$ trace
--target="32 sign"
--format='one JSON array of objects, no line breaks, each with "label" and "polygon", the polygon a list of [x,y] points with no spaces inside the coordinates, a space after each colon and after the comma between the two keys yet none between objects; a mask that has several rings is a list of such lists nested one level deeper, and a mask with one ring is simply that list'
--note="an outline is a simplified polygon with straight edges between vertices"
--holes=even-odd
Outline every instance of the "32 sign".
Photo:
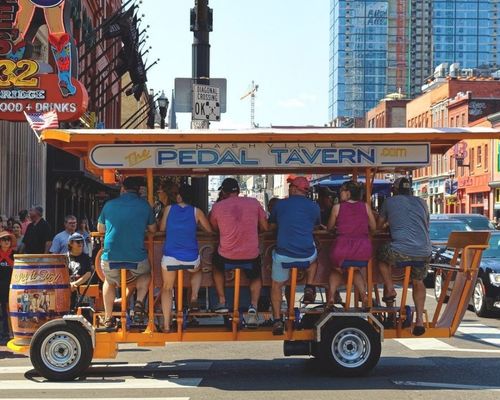
[{"label": "32 sign", "polygon": [[16,62],[6,59],[0,60],[0,88],[21,87],[28,88],[39,87],[39,78],[35,76],[38,72],[39,68],[38,64],[32,60],[20,60]]}]

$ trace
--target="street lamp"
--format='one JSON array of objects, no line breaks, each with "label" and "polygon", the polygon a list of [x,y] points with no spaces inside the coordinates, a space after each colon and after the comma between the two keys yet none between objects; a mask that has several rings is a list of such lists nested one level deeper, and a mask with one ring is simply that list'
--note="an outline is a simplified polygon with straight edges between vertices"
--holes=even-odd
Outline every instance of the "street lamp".
[{"label": "street lamp", "polygon": [[167,114],[167,110],[169,105],[169,101],[167,97],[165,96],[164,91],[162,91],[160,96],[157,101],[158,101],[159,110],[160,116],[160,128],[163,129],[165,128],[165,119]]}]

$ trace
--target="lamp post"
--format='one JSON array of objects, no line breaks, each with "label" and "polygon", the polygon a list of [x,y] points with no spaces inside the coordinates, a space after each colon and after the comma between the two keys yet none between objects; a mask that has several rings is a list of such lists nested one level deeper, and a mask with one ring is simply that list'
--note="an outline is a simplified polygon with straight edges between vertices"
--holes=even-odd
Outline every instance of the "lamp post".
[{"label": "lamp post", "polygon": [[165,95],[164,91],[162,91],[160,96],[157,101],[158,101],[159,110],[160,116],[160,128],[163,129],[165,128],[165,119],[166,117],[169,104],[169,100],[168,99]]}]

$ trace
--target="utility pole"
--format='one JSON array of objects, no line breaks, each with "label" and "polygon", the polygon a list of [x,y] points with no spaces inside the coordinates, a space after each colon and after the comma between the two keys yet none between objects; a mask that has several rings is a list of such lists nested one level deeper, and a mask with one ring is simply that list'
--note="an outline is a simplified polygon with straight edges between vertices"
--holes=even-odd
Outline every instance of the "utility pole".
[{"label": "utility pole", "polygon": [[[212,10],[208,6],[208,0],[195,0],[195,7],[191,9],[190,20],[190,29],[193,33],[192,56],[192,73],[193,83],[202,84],[209,84],[208,79],[210,75],[210,51],[209,34],[212,30],[213,18]],[[197,205],[206,213],[208,210],[208,176],[201,178],[192,178],[191,182],[195,196],[199,204]],[[199,121],[191,120],[191,127],[194,129],[209,129],[209,121]]]}]

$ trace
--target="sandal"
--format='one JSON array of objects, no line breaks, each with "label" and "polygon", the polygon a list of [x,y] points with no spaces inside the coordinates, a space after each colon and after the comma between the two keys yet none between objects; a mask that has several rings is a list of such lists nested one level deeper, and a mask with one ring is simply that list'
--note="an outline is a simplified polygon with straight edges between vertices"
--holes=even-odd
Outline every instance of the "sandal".
[{"label": "sandal", "polygon": [[147,315],[144,304],[141,300],[136,300],[133,311],[134,311],[134,322],[143,322],[144,319]]},{"label": "sandal", "polygon": [[110,317],[105,319],[104,320],[102,324],[102,328],[97,328],[96,331],[110,332],[118,330],[117,329],[116,319],[114,317]]},{"label": "sandal", "polygon": [[412,335],[415,336],[423,336],[421,335],[425,334],[426,330],[424,326],[414,326],[412,331]]},{"label": "sandal", "polygon": [[390,296],[384,296],[382,297],[382,301],[386,303],[394,303],[395,299],[396,299],[397,295],[392,295]]}]

